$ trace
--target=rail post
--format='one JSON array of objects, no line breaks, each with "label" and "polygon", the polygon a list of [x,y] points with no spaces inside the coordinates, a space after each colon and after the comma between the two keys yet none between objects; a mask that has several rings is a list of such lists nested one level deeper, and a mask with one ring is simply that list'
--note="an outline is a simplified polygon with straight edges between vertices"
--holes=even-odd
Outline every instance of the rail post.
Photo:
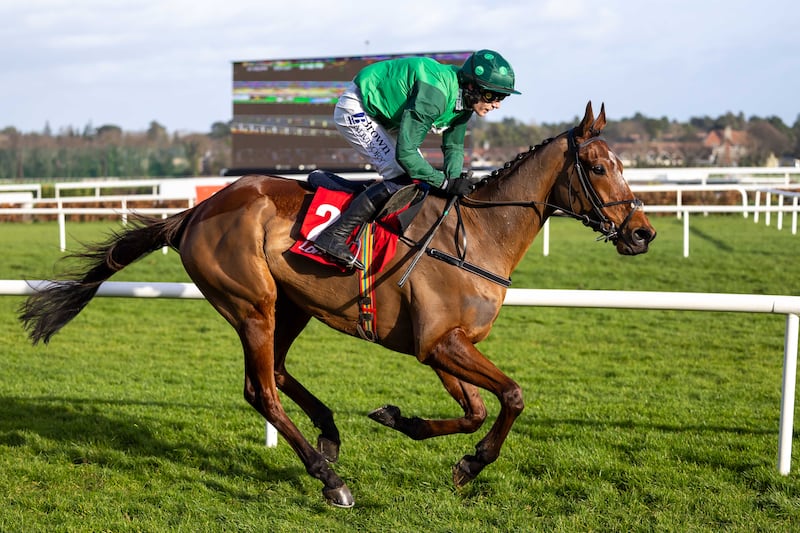
[{"label": "rail post", "polygon": [[795,396],[798,346],[798,328],[800,321],[799,315],[788,313],[786,319],[782,388],[781,399],[778,456],[778,469],[780,474],[786,475],[790,473]]}]

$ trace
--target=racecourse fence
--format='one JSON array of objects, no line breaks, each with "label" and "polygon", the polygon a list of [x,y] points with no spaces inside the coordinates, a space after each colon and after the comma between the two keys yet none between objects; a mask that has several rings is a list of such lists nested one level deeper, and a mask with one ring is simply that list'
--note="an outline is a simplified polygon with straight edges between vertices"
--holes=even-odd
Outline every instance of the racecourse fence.
[{"label": "racecourse fence", "polygon": [[[782,314],[786,316],[785,327],[777,468],[781,475],[790,474],[797,366],[798,336],[800,329],[800,296],[637,291],[579,290],[509,289],[503,305],[527,306],[634,309]],[[193,283],[162,283],[104,282],[96,296],[113,297],[163,298],[203,299],[203,295]],[[47,281],[0,280],[0,295],[26,296],[47,285]],[[272,447],[277,445],[277,430],[266,422],[266,445]]]},{"label": "racecourse fence", "polygon": [[[758,223],[762,212],[767,226],[771,225],[772,213],[777,215],[777,229],[782,230],[784,213],[792,213],[791,232],[796,235],[800,193],[800,168],[791,167],[775,168],[748,167],[744,168],[704,168],[630,169],[625,172],[633,193],[648,199],[644,212],[674,214],[684,221],[684,257],[689,257],[689,215],[696,213],[741,213],[746,219],[752,212],[754,222]],[[124,225],[131,213],[167,216],[193,205],[236,179],[232,177],[210,178],[184,178],[128,180],[116,179],[54,183],[55,198],[42,198],[42,185],[0,185],[0,220],[7,216],[13,219],[53,218],[58,221],[59,246],[62,251],[66,251],[66,225],[68,218],[107,217],[119,218]],[[542,231],[543,255],[549,255],[550,228],[547,222]],[[376,173],[342,174],[349,179],[363,180],[378,178]],[[736,197],[740,201],[718,205],[719,197]],[[686,204],[685,196],[700,196],[700,203]],[[289,178],[304,180],[306,175],[284,175]],[[718,203],[704,202],[709,196]],[[777,197],[777,204],[772,204],[772,197]],[[70,195],[75,191],[88,194]]]}]

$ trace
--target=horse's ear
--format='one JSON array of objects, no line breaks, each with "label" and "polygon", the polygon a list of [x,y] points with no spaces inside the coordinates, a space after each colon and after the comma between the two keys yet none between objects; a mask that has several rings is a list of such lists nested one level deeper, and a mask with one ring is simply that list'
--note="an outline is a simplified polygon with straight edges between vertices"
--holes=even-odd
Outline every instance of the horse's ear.
[{"label": "horse's ear", "polygon": [[591,127],[591,132],[592,136],[600,135],[606,124],[606,116],[605,112],[604,103],[601,103],[601,110],[598,116],[595,120]]},{"label": "horse's ear", "polygon": [[590,132],[593,124],[595,120],[593,111],[591,101],[589,101],[586,106],[585,114],[582,120],[576,129],[576,138],[585,139],[592,135]]}]

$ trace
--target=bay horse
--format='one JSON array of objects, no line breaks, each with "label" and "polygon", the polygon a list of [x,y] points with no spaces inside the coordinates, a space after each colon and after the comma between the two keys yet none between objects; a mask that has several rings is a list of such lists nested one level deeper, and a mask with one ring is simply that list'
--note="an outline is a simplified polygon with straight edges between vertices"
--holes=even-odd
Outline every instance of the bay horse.
[{"label": "bay horse", "polygon": [[[486,435],[477,443],[474,453],[465,455],[452,468],[454,486],[462,487],[498,458],[502,444],[523,407],[522,388],[487,359],[474,345],[487,337],[503,303],[507,286],[431,257],[422,255],[404,284],[397,281],[427,243],[448,254],[462,254],[463,259],[501,277],[509,277],[547,219],[557,211],[575,217],[613,243],[620,254],[633,255],[646,252],[656,233],[624,179],[622,163],[599,136],[606,122],[604,105],[596,119],[589,101],[581,124],[525,152],[486,178],[482,186],[460,201],[459,216],[440,219],[447,198],[430,195],[398,244],[394,258],[374,279],[374,304],[379,309],[376,342],[393,351],[414,356],[437,374],[444,387],[463,410],[461,418],[429,419],[402,415],[399,408],[389,404],[370,413],[369,417],[416,440],[457,433],[472,433],[480,428],[488,414],[478,389],[486,390],[499,398],[500,412]],[[246,175],[195,206],[165,219],[145,219],[76,255],[90,263],[66,281],[54,281],[29,297],[20,308],[20,317],[32,342],[47,341],[90,302],[101,283],[135,260],[166,245],[178,250],[185,270],[209,302],[237,332],[244,350],[244,399],[274,426],[297,454],[310,475],[322,482],[324,499],[336,507],[350,507],[355,503],[349,488],[330,466],[339,458],[340,437],[332,412],[285,369],[287,350],[312,317],[341,332],[357,337],[359,274],[325,266],[288,251],[298,237],[299,212],[312,193],[302,182],[273,176]],[[319,430],[317,446],[312,446],[285,413],[278,390],[299,405]],[[468,236],[469,249],[459,252],[456,233]],[[420,245],[438,221],[442,223],[433,238]]]}]

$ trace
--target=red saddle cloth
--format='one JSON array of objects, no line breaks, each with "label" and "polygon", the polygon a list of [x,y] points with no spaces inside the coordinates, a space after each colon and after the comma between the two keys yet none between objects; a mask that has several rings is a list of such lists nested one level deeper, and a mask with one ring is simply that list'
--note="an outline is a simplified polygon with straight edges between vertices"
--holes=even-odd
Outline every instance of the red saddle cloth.
[{"label": "red saddle cloth", "polygon": [[[315,247],[313,241],[319,233],[336,220],[349,204],[353,197],[351,193],[331,190],[320,187],[316,191],[312,200],[304,216],[300,231],[301,237],[290,249],[291,252],[304,256],[323,264],[336,267],[344,271],[344,268]],[[363,233],[372,235],[371,247],[366,243],[350,242],[351,250],[363,260],[359,253],[360,249],[372,250],[371,258],[367,257],[364,263],[366,268],[373,274],[380,272],[393,257],[396,250],[399,226],[396,213],[390,213],[382,218],[379,223],[373,222],[373,231]],[[353,233],[358,233],[358,227]]]}]

